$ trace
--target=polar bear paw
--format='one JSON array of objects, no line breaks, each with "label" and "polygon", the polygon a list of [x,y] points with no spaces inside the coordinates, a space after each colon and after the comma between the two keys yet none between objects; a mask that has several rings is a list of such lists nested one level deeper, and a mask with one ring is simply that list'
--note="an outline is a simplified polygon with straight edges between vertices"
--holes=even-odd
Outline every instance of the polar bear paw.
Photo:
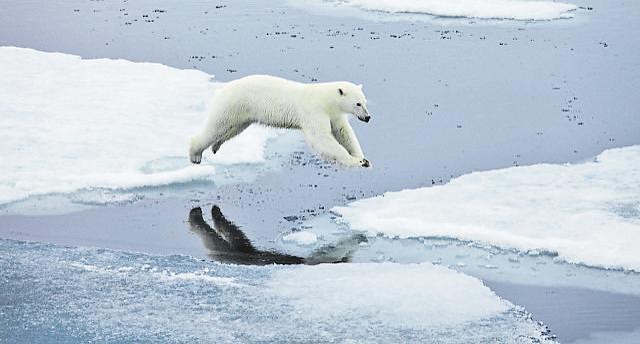
[{"label": "polar bear paw", "polygon": [[191,162],[195,164],[199,164],[202,160],[202,152],[205,148],[201,148],[201,145],[199,140],[197,136],[191,137],[191,141],[189,145],[189,160],[191,160]]},{"label": "polar bear paw", "polygon": [[202,155],[200,152],[199,154],[191,151],[190,156],[190,161],[194,164],[199,164],[201,163]]},{"label": "polar bear paw", "polygon": [[194,164],[199,164],[201,163],[202,155],[202,151],[197,149],[194,144],[193,139],[189,149],[189,155],[190,161]]}]

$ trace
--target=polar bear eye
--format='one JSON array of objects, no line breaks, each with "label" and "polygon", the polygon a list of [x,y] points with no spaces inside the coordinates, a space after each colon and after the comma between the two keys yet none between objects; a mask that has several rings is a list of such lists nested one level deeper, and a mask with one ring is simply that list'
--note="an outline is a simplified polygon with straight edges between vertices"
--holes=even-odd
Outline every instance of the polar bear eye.
[{"label": "polar bear eye", "polygon": [[362,104],[358,102],[357,104],[356,102],[356,106],[360,107]]}]

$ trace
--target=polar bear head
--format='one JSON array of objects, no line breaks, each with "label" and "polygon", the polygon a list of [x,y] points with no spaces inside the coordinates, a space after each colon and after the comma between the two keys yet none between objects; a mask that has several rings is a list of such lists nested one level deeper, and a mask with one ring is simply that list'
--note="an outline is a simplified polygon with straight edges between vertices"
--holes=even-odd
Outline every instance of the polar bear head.
[{"label": "polar bear head", "polygon": [[347,82],[339,83],[337,90],[339,111],[343,113],[350,113],[357,117],[360,121],[368,122],[371,118],[366,106],[366,98],[362,90],[362,85],[357,85]]}]

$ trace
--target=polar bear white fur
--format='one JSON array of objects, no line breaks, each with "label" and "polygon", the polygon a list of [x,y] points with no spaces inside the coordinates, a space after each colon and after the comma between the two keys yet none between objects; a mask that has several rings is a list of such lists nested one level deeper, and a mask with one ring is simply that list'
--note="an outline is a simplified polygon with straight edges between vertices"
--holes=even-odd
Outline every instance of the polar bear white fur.
[{"label": "polar bear white fur", "polygon": [[352,114],[364,122],[368,122],[370,118],[366,105],[366,99],[362,91],[362,86],[347,82],[336,82],[305,84],[267,75],[255,75],[245,77],[228,83],[214,95],[212,108],[203,131],[192,138],[189,153],[191,163],[200,163],[203,151],[211,145],[214,155],[223,143],[237,135],[253,123],[282,128],[301,129],[309,145],[327,159],[336,161],[344,165],[369,167],[370,163],[364,156],[357,138],[348,121],[348,114]]}]

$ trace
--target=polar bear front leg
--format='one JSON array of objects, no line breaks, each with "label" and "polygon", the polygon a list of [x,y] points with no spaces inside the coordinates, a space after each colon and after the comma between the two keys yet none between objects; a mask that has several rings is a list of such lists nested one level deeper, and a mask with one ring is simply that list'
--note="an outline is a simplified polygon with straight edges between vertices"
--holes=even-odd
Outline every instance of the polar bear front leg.
[{"label": "polar bear front leg", "polygon": [[333,135],[336,139],[349,153],[351,155],[358,158],[364,158],[364,155],[358,140],[355,134],[346,117],[342,117],[331,122],[331,127]]},{"label": "polar bear front leg", "polygon": [[308,129],[303,129],[305,137],[310,146],[324,157],[331,160],[334,160],[346,166],[353,167],[369,167],[369,162],[363,158],[358,158],[351,155],[349,153],[335,138],[332,134],[330,126],[328,124],[326,130],[321,130],[320,128]]}]

